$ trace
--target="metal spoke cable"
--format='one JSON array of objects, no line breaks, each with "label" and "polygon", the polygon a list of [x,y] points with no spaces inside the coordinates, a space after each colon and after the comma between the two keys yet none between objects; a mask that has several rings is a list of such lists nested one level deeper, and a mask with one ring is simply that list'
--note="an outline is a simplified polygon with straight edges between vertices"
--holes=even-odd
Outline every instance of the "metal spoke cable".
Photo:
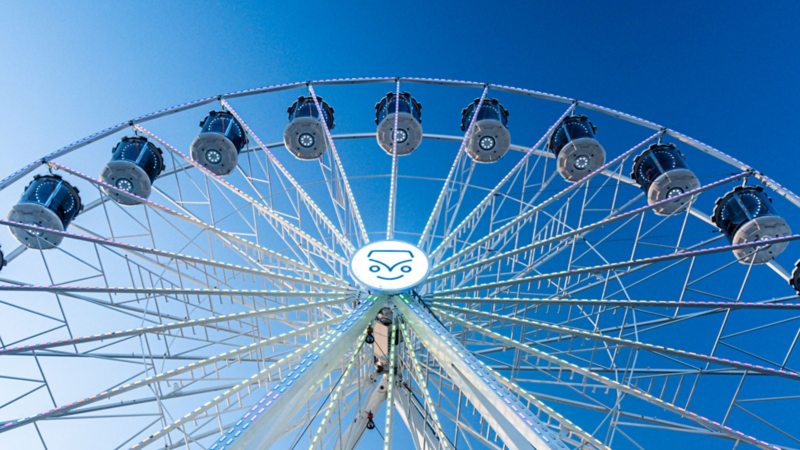
[{"label": "metal spoke cable", "polygon": [[278,160],[268,148],[258,137],[231,105],[223,98],[220,103],[235,117],[250,136],[254,139],[269,158],[273,165],[279,169],[281,173],[292,185],[311,211],[317,215],[338,242],[351,253],[355,251],[355,249],[349,240],[337,230],[335,226],[288,171]]},{"label": "metal spoke cable", "polygon": [[474,324],[447,313],[440,313],[452,322],[479,332],[498,341],[509,345],[532,355],[557,365],[566,370],[601,383],[619,391],[640,399],[674,413],[684,418],[695,422],[702,426],[716,430],[722,436],[738,441],[742,441],[766,450],[782,450],[781,448],[740,432],[720,423],[704,417],[647,393],[637,388],[620,383],[564,360],[509,338],[501,334]]},{"label": "metal spoke cable", "polygon": [[324,113],[322,109],[318,98],[314,90],[312,83],[308,83],[309,92],[318,112],[323,119],[320,121],[325,132],[332,153],[344,185],[345,193],[348,198],[352,214],[356,222],[357,228],[364,245],[369,243],[369,237],[364,225],[356,202],[351,188],[336,148],[334,140],[331,135],[330,130],[324,117]]},{"label": "metal spoke cable", "polygon": [[435,235],[435,226],[439,219],[442,207],[449,192],[451,184],[456,171],[459,164],[466,153],[465,150],[468,141],[479,111],[488,93],[488,86],[484,86],[484,88],[472,118],[463,138],[459,149],[435,204],[421,235],[417,246],[424,251],[426,242]]},{"label": "metal spoke cable", "polygon": [[405,344],[405,348],[409,353],[409,358],[412,363],[412,373],[423,394],[424,401],[427,405],[434,423],[436,427],[440,445],[447,450],[451,448],[449,441],[442,427],[437,414],[435,405],[427,387],[427,382],[420,367],[414,351],[414,347],[411,342],[406,325],[403,323],[400,324]]}]

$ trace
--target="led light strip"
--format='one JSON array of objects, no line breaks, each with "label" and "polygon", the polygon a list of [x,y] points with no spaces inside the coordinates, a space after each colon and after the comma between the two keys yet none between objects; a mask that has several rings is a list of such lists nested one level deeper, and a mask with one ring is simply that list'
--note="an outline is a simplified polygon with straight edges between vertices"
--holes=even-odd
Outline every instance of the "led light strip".
[{"label": "led light strip", "polygon": [[[573,236],[579,235],[615,222],[626,219],[668,203],[693,196],[723,184],[743,178],[751,174],[748,171],[737,174],[667,199],[607,218],[591,224],[545,239],[487,258],[468,264],[460,264],[454,269],[429,277],[428,281],[434,281],[502,260],[518,254],[523,253],[561,241]],[[453,258],[449,258],[437,266],[441,268],[453,261]]]},{"label": "led light strip", "polygon": [[314,364],[342,334],[351,328],[355,322],[363,316],[374,304],[372,300],[364,302],[338,325],[327,333],[316,340],[300,349],[303,353],[303,358],[298,364],[296,369],[286,373],[280,383],[268,391],[265,396],[228,430],[221,435],[214,444],[210,446],[208,450],[221,450],[230,449],[232,445],[248,428],[266,412],[285,391],[293,385],[295,381],[312,368]]},{"label": "led light strip", "polygon": [[552,363],[556,364],[572,372],[602,383],[614,389],[628,394],[677,414],[702,426],[712,428],[716,430],[730,438],[743,441],[766,450],[783,450],[779,447],[768,443],[716,422],[656,397],[634,387],[627,386],[586,369],[534,348],[482,327],[460,319],[453,315],[443,312],[442,316],[454,323],[479,331],[484,335],[505,343]]},{"label": "led light strip", "polygon": [[[171,330],[201,326],[206,326],[217,323],[235,320],[242,320],[306,309],[344,303],[353,301],[352,299],[341,297],[333,300],[310,301],[304,304],[294,305],[249,311],[169,323],[92,335],[71,338],[47,342],[9,347],[0,349],[0,355],[4,355],[78,344],[139,335],[149,333],[164,333]],[[262,295],[266,293],[262,290]]]},{"label": "led light strip", "polygon": [[[332,277],[324,272],[280,254],[252,243],[233,234],[215,227],[200,220],[156,203],[149,200],[135,195],[75,170],[54,162],[48,162],[48,166],[58,170],[62,170],[85,180],[121,195],[129,197],[155,209],[186,221],[194,223],[221,236],[251,248],[267,255],[271,258],[302,269],[326,279],[331,279]],[[63,232],[55,233],[55,234],[66,233],[62,235],[76,237],[81,236]],[[58,230],[48,230],[48,232],[54,232]],[[346,264],[343,258],[340,262]],[[333,278],[334,281],[343,282],[334,278]]]},{"label": "led light strip", "polygon": [[253,138],[267,155],[272,162],[289,181],[297,191],[300,196],[304,201],[317,215],[324,224],[331,232],[343,247],[347,248],[350,253],[354,252],[355,248],[349,240],[337,230],[335,226],[315,203],[302,187],[291,175],[272,153],[267,146],[263,143],[242,118],[225,99],[220,99],[221,103],[240,123]]},{"label": "led light strip", "polygon": [[439,439],[439,441],[446,450],[451,449],[448,440],[439,420],[434,403],[427,388],[427,383],[415,355],[414,348],[409,337],[405,324],[401,323],[400,327],[406,344],[405,347],[409,353],[412,364],[412,373],[416,375],[417,382],[421,389],[423,394],[424,400],[427,404],[432,418],[436,426]]},{"label": "led light strip", "polygon": [[94,243],[100,245],[124,249],[128,251],[132,251],[156,255],[188,262],[221,268],[233,271],[244,272],[256,275],[265,276],[270,276],[277,275],[268,271],[221,262],[204,258],[190,256],[177,253],[114,241],[110,239],[98,238],[54,229],[46,228],[31,224],[0,219],[0,225],[3,225],[43,233],[58,235],[71,239]]},{"label": "led light strip", "polygon": [[689,251],[680,252],[664,255],[608,264],[532,276],[520,278],[513,280],[495,282],[448,290],[438,291],[436,295],[442,296],[500,288],[541,281],[585,274],[600,273],[621,268],[640,265],[647,265],[671,260],[691,258],[711,254],[761,246],[768,246],[776,243],[789,242],[800,239],[800,235],[791,235],[782,237],[767,239],[749,243],[735,244]]},{"label": "led light strip", "polygon": [[603,444],[603,443],[571,421],[556,411],[517,384],[513,382],[485,364],[480,359],[478,361],[482,368],[493,375],[511,391],[525,398],[542,410],[548,415],[555,418],[566,429],[577,435],[585,442],[590,443],[600,449],[607,450],[611,450],[611,448]]},{"label": "led light strip", "polygon": [[72,239],[84,241],[106,246],[120,248],[130,251],[155,255],[183,261],[194,264],[198,264],[244,273],[255,275],[266,278],[328,289],[340,292],[347,291],[345,287],[322,282],[313,281],[289,275],[284,275],[265,270],[241,266],[198,257],[190,256],[168,251],[155,249],[132,244],[126,244],[108,239],[98,238],[68,232],[45,228],[30,224],[5,220],[0,219],[0,225],[4,225],[24,229],[61,235]]},{"label": "led light strip", "polygon": [[390,348],[388,380],[387,390],[385,423],[384,442],[384,450],[391,450],[392,444],[392,434],[393,426],[392,422],[394,407],[393,391],[395,386],[395,373],[397,369],[396,344],[397,323],[393,320],[391,328],[389,344]]},{"label": "led light strip", "polygon": [[795,310],[800,309],[800,304],[770,303],[779,300],[798,300],[797,296],[760,302],[707,301],[678,301],[601,299],[542,298],[529,298],[519,297],[515,298],[457,297],[440,297],[435,294],[430,299],[426,299],[431,306],[447,306],[452,303],[486,304],[499,305],[517,304],[534,305],[582,305],[640,307],[693,308],[748,309]]},{"label": "led light strip", "polygon": [[337,403],[336,402],[341,392],[346,385],[350,378],[352,368],[368,333],[366,328],[357,341],[354,352],[342,374],[338,384],[332,393],[330,399],[328,406],[309,448],[311,450],[316,446],[321,448],[324,437],[320,438],[324,428]]},{"label": "led light strip", "polygon": [[[615,164],[622,161],[631,154],[658,137],[663,133],[659,131],[600,167],[551,197],[523,212],[493,231],[436,265],[432,270],[439,270],[459,257],[472,251],[491,239],[506,232],[518,223],[523,221],[535,213],[543,209],[569,193],[580,188],[585,183]],[[439,246],[431,255],[431,259],[440,252],[445,250],[449,244],[461,231],[480,209],[488,207],[489,202],[494,201],[494,196],[500,189],[522,165],[530,156],[534,154],[533,150],[544,142],[554,130],[574,108],[573,104],[532,148],[523,157],[518,163],[478,205],[462,221],[442,242]]]},{"label": "led light strip", "polygon": [[[408,296],[402,295],[400,297],[403,302],[417,317],[424,325],[434,332],[443,344],[450,348],[476,376],[489,387],[499,401],[497,403],[505,405],[505,416],[520,418],[536,435],[540,439],[551,448],[567,448],[562,441],[544,424],[507,389],[501,383],[492,383],[491,374],[484,370],[478,359],[454,338],[451,333],[438,322],[435,317],[414,302],[409,301]],[[419,332],[415,330],[413,324],[409,324],[414,332],[419,336]],[[529,442],[530,438],[523,435]],[[456,367],[456,370],[462,370]]]},{"label": "led light strip", "polygon": [[[397,138],[399,119],[400,89],[399,79],[396,83],[395,112],[393,132],[392,155],[392,163],[389,198],[389,208],[387,224],[387,240],[392,240],[394,236],[394,230],[396,203],[397,179],[398,166],[397,143]],[[413,107],[410,101],[409,110]],[[388,107],[388,98],[387,105]]]},{"label": "led light strip", "polygon": [[[230,358],[254,351],[265,346],[276,345],[285,340],[321,328],[334,324],[347,318],[345,314],[311,325],[242,347],[184,366],[99,393],[90,397],[78,400],[74,402],[48,410],[36,415],[4,423],[0,428],[0,432],[6,431],[28,423],[55,416],[76,408],[102,400],[107,399],[113,396],[168,379],[177,375],[195,370],[210,364],[225,361]],[[237,391],[248,385],[267,372],[263,370],[259,373],[241,383]],[[286,361],[288,357],[280,361]]]},{"label": "led light strip", "polygon": [[133,126],[139,131],[155,140],[171,151],[185,160],[203,173],[203,174],[217,182],[249,203],[260,212],[279,223],[293,234],[300,237],[305,241],[320,251],[324,252],[332,258],[346,265],[348,263],[338,255],[324,243],[312,237],[286,220],[280,214],[257,201],[244,192],[223,179],[222,177],[215,174],[148,130],[138,125]]},{"label": "led light strip", "polygon": [[343,166],[339,158],[334,141],[325,119],[325,113],[321,106],[311,83],[307,87],[321,118],[320,121],[325,131],[327,139],[330,144],[332,153],[340,173],[351,208],[351,212],[355,217],[364,245],[369,244],[369,238],[364,225],[354,197],[351,189]]},{"label": "led light strip", "polygon": [[431,309],[441,312],[450,311],[484,318],[495,319],[507,323],[531,327],[584,338],[616,344],[625,347],[631,347],[644,350],[697,360],[709,363],[748,370],[753,372],[793,379],[800,380],[800,373],[778,369],[722,358],[647,343],[609,336],[594,332],[527,319],[513,318],[498,314],[458,307],[442,305]]},{"label": "led light strip", "polygon": [[[470,136],[479,111],[487,95],[489,86],[484,84],[484,88],[469,125],[462,140],[461,144],[453,164],[450,170],[438,197],[436,203],[420,237],[417,247],[423,248],[425,241],[429,235],[436,233],[432,228],[435,221],[437,221],[450,184],[459,163],[464,155],[466,146]],[[432,258],[433,254],[428,259]]]}]

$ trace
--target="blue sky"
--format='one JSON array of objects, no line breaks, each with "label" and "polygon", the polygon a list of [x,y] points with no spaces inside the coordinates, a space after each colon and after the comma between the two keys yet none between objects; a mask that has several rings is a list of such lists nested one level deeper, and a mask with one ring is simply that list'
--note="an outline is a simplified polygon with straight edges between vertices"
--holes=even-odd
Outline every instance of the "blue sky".
[{"label": "blue sky", "polygon": [[[702,140],[758,168],[797,193],[800,189],[791,158],[795,120],[792,114],[800,101],[800,56],[799,2],[771,2],[769,11],[753,2],[631,2],[521,2],[514,4],[467,2],[401,2],[349,2],[345,6],[327,2],[141,2],[78,3],[6,2],[0,17],[0,94],[6,102],[0,121],[1,178],[43,155],[102,128],[171,105],[224,92],[300,80],[365,76],[420,76],[482,81],[528,88],[581,99],[640,116]],[[4,233],[0,240],[6,250],[17,245]],[[521,127],[517,117],[512,110],[511,126]]]},{"label": "blue sky", "polygon": [[779,148],[789,115],[800,99],[797,19],[800,3],[775,1],[768,10],[752,2],[560,2],[477,3],[387,2],[354,2],[345,7],[331,2],[230,2],[6,2],[0,20],[0,62],[0,93],[7,104],[0,125],[6,151],[2,176],[40,155],[114,123],[173,104],[217,93],[289,81],[346,76],[429,76],[493,82],[531,88],[595,102],[661,123],[721,148],[792,186],[790,168],[777,158],[762,158],[762,152]]}]

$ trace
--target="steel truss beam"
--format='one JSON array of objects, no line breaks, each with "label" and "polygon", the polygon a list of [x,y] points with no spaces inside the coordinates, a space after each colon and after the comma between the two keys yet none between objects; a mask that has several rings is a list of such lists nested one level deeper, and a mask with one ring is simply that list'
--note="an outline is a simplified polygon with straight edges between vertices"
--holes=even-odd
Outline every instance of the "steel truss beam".
[{"label": "steel truss beam", "polygon": [[[324,128],[327,140],[330,145],[330,149],[341,179],[344,185],[344,191],[347,197],[351,212],[356,224],[359,235],[362,245],[369,244],[369,237],[364,225],[353,193],[337,151],[334,140],[330,132],[330,130],[325,120],[320,120],[322,127]],[[322,109],[318,98],[314,90],[312,83],[308,83],[308,89],[311,97],[314,102],[315,106],[322,116]]]},{"label": "steel truss beam", "polygon": [[[477,249],[484,243],[509,231],[516,225],[527,220],[530,216],[539,211],[587,183],[592,179],[614,165],[624,160],[631,154],[658,137],[662,133],[658,132],[646,139],[632,148],[624,152],[602,166],[548,199],[529,208],[502,226],[477,240],[440,263],[435,263],[433,270],[438,270],[461,256]],[[534,153],[528,152],[522,159],[515,168],[511,170],[485,198],[462,221],[444,240],[432,254],[430,258],[436,260],[449,245],[466,227],[476,225],[485,210],[493,199],[496,192],[500,190],[527,158]],[[571,106],[547,132],[534,147],[541,145],[572,109]]]},{"label": "steel truss beam", "polygon": [[759,248],[782,242],[790,242],[800,239],[800,234],[763,240],[755,242],[731,245],[689,251],[685,251],[658,256],[588,267],[519,278],[513,280],[501,281],[460,288],[438,291],[437,295],[444,296],[495,289],[555,279],[587,274],[600,273],[617,269],[652,264],[661,262],[677,260],[742,249]]},{"label": "steel truss beam", "polygon": [[563,369],[604,384],[608,387],[648,402],[696,423],[704,427],[718,431],[716,435],[737,441],[741,441],[765,450],[782,450],[781,448],[738,431],[663,400],[637,388],[620,383],[564,360],[495,332],[461,319],[451,314],[443,313],[441,315],[451,322],[481,333],[486,336],[559,366]]},{"label": "steel truss beam", "polygon": [[[323,242],[314,238],[288,221],[278,212],[257,201],[219,176],[215,175],[207,169],[148,130],[138,125],[134,128],[155,140],[175,154],[187,161],[200,171],[202,174],[238,196],[247,202],[265,216],[272,223],[277,224],[294,238],[298,238],[306,245],[318,251],[320,256],[324,257],[330,263],[333,261],[346,264],[345,260]],[[328,231],[334,232],[335,228]]]},{"label": "steel truss beam", "polygon": [[401,294],[394,303],[416,336],[439,363],[451,380],[455,382],[498,435],[506,446],[513,450],[530,448],[558,450],[565,448],[563,443],[509,391],[490,374],[484,370],[482,364],[457,341],[449,333],[422,305]]},{"label": "steel truss beam", "polygon": [[536,329],[551,331],[557,333],[613,344],[624,347],[646,350],[654,353],[681,357],[719,365],[761,373],[800,381],[800,373],[758,365],[706,355],[698,353],[616,337],[610,336],[595,332],[528,319],[516,318],[503,315],[464,308],[443,305],[431,308],[439,312],[449,311],[462,314],[466,317],[471,316],[493,320],[498,320],[506,324],[526,326]]},{"label": "steel truss beam", "polygon": [[349,240],[336,229],[336,227],[311,198],[302,187],[264,144],[247,124],[244,120],[225,99],[220,99],[221,103],[235,117],[258,144],[267,156],[274,166],[278,168],[281,174],[290,182],[297,192],[312,214],[316,214],[317,218],[322,221],[324,225],[332,234],[334,238],[347,252],[348,254],[352,254],[356,249]]},{"label": "steel truss beam", "polygon": [[[685,198],[691,198],[705,191],[742,178],[750,174],[748,172],[744,172],[723,179],[653,204],[641,207],[574,229],[546,239],[538,240],[528,245],[523,246],[468,264],[461,264],[450,270],[439,273],[428,278],[427,281],[435,281],[487,265],[524,253],[572,238],[613,223],[630,218],[665,204]],[[454,256],[440,263],[437,268],[444,268],[458,258]],[[465,250],[465,254],[469,252]]]},{"label": "steel truss beam", "polygon": [[405,325],[401,323],[401,328],[405,345],[404,347],[409,354],[408,356],[412,363],[409,371],[412,378],[416,380],[417,384],[422,392],[424,398],[424,402],[430,412],[430,416],[440,439],[437,441],[445,450],[449,450],[451,446],[442,427],[436,411],[436,407],[428,390],[426,378],[421,370],[420,365],[416,357],[413,346]]},{"label": "steel truss beam", "polygon": [[470,123],[461,141],[461,145],[459,149],[435,204],[421,235],[417,246],[424,251],[429,251],[432,247],[432,239],[435,232],[436,226],[440,218],[442,208],[451,194],[451,186],[458,167],[465,156],[465,149],[478,114],[487,95],[488,91],[488,86],[483,86],[483,90]]},{"label": "steel truss beam", "polygon": [[293,418],[323,381],[333,370],[350,348],[354,346],[378,313],[386,304],[387,300],[385,296],[369,298],[341,324],[326,335],[314,342],[313,346],[303,348],[304,360],[294,373],[285,375],[285,382],[269,391],[266,396],[231,429],[218,439],[218,443],[225,446],[226,450],[259,450],[270,447],[277,439],[287,423]]},{"label": "steel truss beam", "polygon": [[[117,339],[149,333],[163,334],[172,330],[196,327],[204,327],[223,322],[236,321],[269,316],[318,307],[335,305],[354,301],[342,297],[331,300],[312,301],[308,303],[256,310],[182,321],[155,325],[133,329],[122,330],[37,344],[33,344],[10,347],[0,349],[0,355],[6,355],[80,344],[91,342],[103,341],[107,339]],[[339,316],[338,321],[345,317]]]},{"label": "steel truss beam", "polygon": [[[198,226],[214,234],[227,241],[232,241],[265,255],[270,259],[298,268],[326,279],[341,282],[341,280],[315,268],[276,252],[255,244],[247,240],[208,224],[194,217],[171,209],[147,199],[142,198],[80,172],[57,163],[50,162],[47,166],[67,172],[98,186],[130,199],[134,199],[153,209]],[[346,265],[348,263],[336,253],[326,254],[332,260]],[[312,244],[319,242],[304,233],[302,235],[313,248],[319,248]],[[74,238],[79,235],[61,231],[65,237]],[[48,232],[54,232],[58,230],[48,230]],[[237,189],[229,185],[231,189]]]},{"label": "steel truss beam", "polygon": [[651,300],[601,299],[578,299],[559,297],[547,298],[535,297],[497,298],[475,297],[439,297],[435,294],[425,300],[432,306],[443,306],[460,303],[471,304],[481,304],[506,306],[518,304],[543,306],[554,305],[599,306],[634,307],[685,308],[704,308],[733,310],[744,309],[757,309],[787,311],[800,310],[800,304],[794,303],[777,303],[788,301],[798,300],[798,296],[785,297],[755,302],[705,301]]},{"label": "steel truss beam", "polygon": [[224,361],[245,354],[251,353],[257,349],[279,344],[287,339],[305,334],[309,332],[333,325],[347,318],[345,314],[331,319],[287,332],[275,337],[257,342],[181,367],[99,393],[93,396],[75,401],[29,417],[7,422],[0,429],[0,433],[23,425],[56,416],[62,415],[67,411],[99,401],[142,387],[148,386],[181,374],[194,371],[208,365]]}]

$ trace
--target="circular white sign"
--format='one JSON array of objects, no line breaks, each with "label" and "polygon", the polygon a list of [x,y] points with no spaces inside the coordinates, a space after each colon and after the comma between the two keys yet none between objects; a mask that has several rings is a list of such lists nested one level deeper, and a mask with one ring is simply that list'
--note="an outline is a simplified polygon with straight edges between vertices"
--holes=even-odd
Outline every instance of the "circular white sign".
[{"label": "circular white sign", "polygon": [[350,264],[352,273],[357,282],[370,289],[383,292],[400,292],[414,287],[426,278],[430,266],[426,255],[416,247],[403,241],[381,241],[372,243],[358,250],[353,257]]}]

